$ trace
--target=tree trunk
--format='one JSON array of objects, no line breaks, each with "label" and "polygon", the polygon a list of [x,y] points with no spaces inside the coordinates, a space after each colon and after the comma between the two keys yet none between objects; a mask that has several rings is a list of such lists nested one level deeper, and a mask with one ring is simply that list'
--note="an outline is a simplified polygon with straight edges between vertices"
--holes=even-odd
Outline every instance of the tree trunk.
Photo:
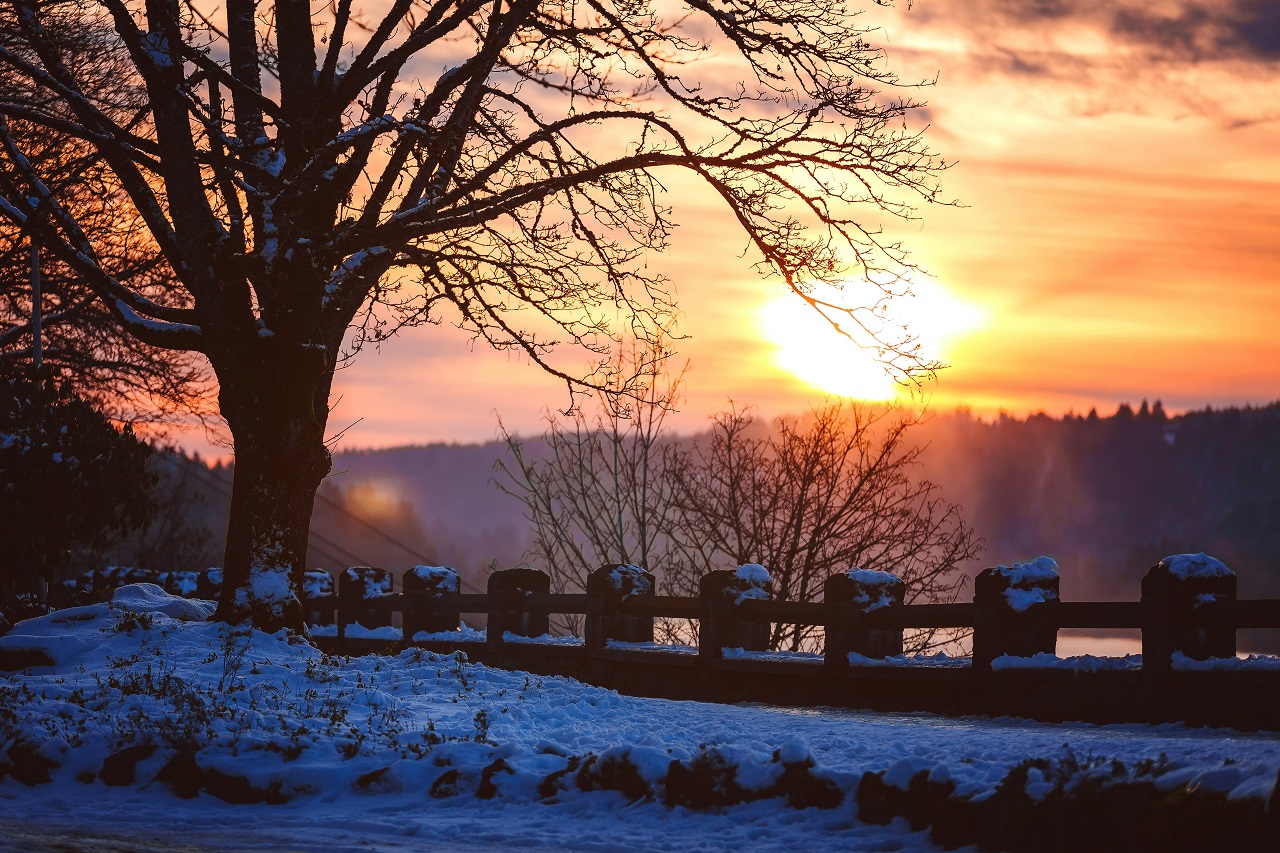
[{"label": "tree trunk", "polygon": [[269,633],[285,628],[302,629],[303,613],[300,598],[311,514],[317,489],[331,468],[331,456],[324,442],[328,394],[333,372],[331,359],[289,358],[276,347],[265,357],[248,366],[242,361],[233,375],[219,370],[221,411],[230,426],[234,442],[234,479],[225,550],[223,592],[215,618],[232,623],[248,623]]}]

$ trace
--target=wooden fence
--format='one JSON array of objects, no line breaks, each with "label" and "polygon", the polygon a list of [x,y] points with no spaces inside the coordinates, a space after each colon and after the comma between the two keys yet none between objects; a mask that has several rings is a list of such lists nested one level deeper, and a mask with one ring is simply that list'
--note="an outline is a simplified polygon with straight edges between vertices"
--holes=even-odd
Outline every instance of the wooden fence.
[{"label": "wooden fence", "polygon": [[[767,587],[753,586],[731,572],[710,572],[696,597],[657,596],[651,576],[634,569],[618,583],[618,567],[604,567],[592,576],[586,593],[552,594],[546,574],[525,568],[492,574],[487,594],[467,594],[445,589],[424,589],[363,595],[368,580],[340,578],[338,593],[308,602],[317,614],[333,613],[337,636],[317,638],[323,648],[344,654],[386,649],[389,641],[350,637],[346,629],[352,622],[390,624],[390,613],[399,612],[406,627],[400,645],[445,652],[464,651],[472,660],[549,675],[562,674],[634,694],[717,701],[754,701],[788,705],[825,705],[886,710],[1014,715],[1046,720],[1178,722],[1280,730],[1280,668],[1236,662],[1235,631],[1249,628],[1280,629],[1280,600],[1236,600],[1234,576],[1180,579],[1154,569],[1144,581],[1142,600],[1122,602],[1065,602],[1057,597],[1057,578],[1028,582],[989,570],[978,577],[973,601],[947,604],[903,604],[902,588],[873,578],[864,584],[841,574],[827,584],[822,603],[767,599]],[[1061,661],[1034,655],[1053,655],[1062,629],[1138,629],[1143,637],[1141,667],[1114,660]],[[970,659],[918,664],[901,656],[905,629],[956,628],[971,630],[974,653]],[[770,624],[820,626],[825,646],[822,656],[765,653]],[[699,626],[697,647],[679,648],[652,644],[655,618],[695,620]],[[539,642],[555,613],[584,616],[581,643]],[[483,642],[466,632],[450,633],[466,614],[485,615],[488,627]]]},{"label": "wooden fence", "polygon": [[[1237,600],[1234,573],[1180,576],[1161,563],[1144,578],[1139,601],[1071,602],[1059,600],[1057,573],[1028,574],[990,568],[975,579],[973,601],[947,604],[906,604],[901,582],[875,571],[838,574],[826,582],[821,603],[774,600],[765,580],[736,572],[711,572],[702,579],[698,597],[657,596],[653,575],[631,567],[605,566],[590,576],[585,593],[552,594],[547,574],[526,568],[492,573],[486,594],[461,593],[456,573],[420,566],[406,572],[396,593],[389,571],[354,566],[335,579],[324,571],[306,572],[303,601],[313,625],[336,624],[335,637],[316,632],[316,645],[332,653],[355,654],[414,646],[437,652],[463,652],[473,661],[545,675],[565,675],[630,694],[724,702],[748,701],[797,706],[829,706],[910,712],[1010,715],[1052,721],[1171,722],[1280,730],[1280,661],[1251,665],[1236,661],[1236,631],[1242,629],[1280,629],[1280,600]],[[1055,660],[1058,634],[1063,629],[1135,629],[1141,632],[1141,666],[1128,659]],[[904,630],[959,628],[971,632],[972,657],[922,663],[902,657]],[[135,577],[139,570],[113,568],[82,579],[88,589],[153,579],[175,593],[211,598],[219,593],[221,571],[177,572],[152,578]],[[817,626],[824,645],[822,654],[767,653],[771,625]],[[697,622],[697,646],[681,647],[654,645],[654,622],[665,617]],[[583,636],[574,644],[545,637],[553,614],[582,616]],[[346,630],[355,621],[367,628],[392,624],[392,613],[400,613],[404,640],[371,639]],[[486,636],[459,630],[464,615],[485,616]]]}]

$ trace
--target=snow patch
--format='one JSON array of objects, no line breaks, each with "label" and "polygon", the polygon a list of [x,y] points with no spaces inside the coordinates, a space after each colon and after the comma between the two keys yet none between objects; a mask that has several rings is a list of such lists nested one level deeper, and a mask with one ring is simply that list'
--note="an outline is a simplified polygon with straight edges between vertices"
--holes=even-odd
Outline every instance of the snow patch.
[{"label": "snow patch", "polygon": [[1058,599],[1058,595],[1054,590],[1041,587],[1035,587],[1028,589],[1024,589],[1016,587],[1010,587],[1004,591],[1003,595],[1010,608],[1016,612],[1024,612],[1037,604]]},{"label": "snow patch", "polygon": [[1248,655],[1244,657],[1211,658],[1204,660],[1193,659],[1180,651],[1173,651],[1171,658],[1171,666],[1174,670],[1189,671],[1235,671],[1247,669],[1256,670],[1280,670],[1280,656],[1268,655]]},{"label": "snow patch", "polygon": [[[344,626],[345,637],[351,639],[367,639],[376,640],[399,641],[403,639],[403,633],[401,628],[390,626],[384,626],[373,628],[366,628],[357,622],[351,622]],[[309,626],[308,630],[313,637],[337,637],[337,625],[327,625],[325,626]]]},{"label": "snow patch", "polygon": [[460,576],[452,567],[438,566],[416,565],[409,570],[409,574],[422,582],[423,586],[429,589],[447,593],[460,593]]},{"label": "snow patch", "polygon": [[1089,655],[1062,657],[1046,653],[1039,653],[1029,657],[1020,657],[1005,655],[995,658],[990,665],[993,670],[1014,669],[1052,669],[1093,672],[1108,670],[1141,670],[1142,656],[1137,654],[1120,657],[1100,657]]},{"label": "snow patch", "polygon": [[646,576],[643,568],[632,565],[619,565],[609,572],[608,579],[611,587],[616,591],[627,590],[623,600],[633,595],[649,595],[653,589],[652,584]]},{"label": "snow patch", "polygon": [[1234,572],[1229,569],[1225,564],[1203,552],[1192,554],[1179,554],[1167,556],[1160,561],[1159,566],[1172,575],[1184,581],[1193,578],[1202,578],[1234,576]]},{"label": "snow patch", "polygon": [[475,629],[464,625],[456,630],[441,632],[433,632],[420,631],[415,633],[411,639],[415,642],[485,642],[487,638],[487,633],[485,629]]},{"label": "snow patch", "polygon": [[863,585],[878,586],[891,586],[901,582],[895,574],[888,572],[855,568],[846,571],[846,575],[853,581]]},{"label": "snow patch", "polygon": [[215,602],[184,598],[167,593],[159,586],[149,583],[135,583],[118,588],[113,594],[112,603],[136,612],[158,612],[180,621],[204,621],[213,615],[216,608]]},{"label": "snow patch", "polygon": [[1001,565],[996,568],[997,572],[1009,580],[1010,584],[1031,584],[1053,580],[1059,577],[1059,566],[1055,560],[1047,556],[1040,556],[1034,560],[1022,563],[1016,563],[1010,566]]}]

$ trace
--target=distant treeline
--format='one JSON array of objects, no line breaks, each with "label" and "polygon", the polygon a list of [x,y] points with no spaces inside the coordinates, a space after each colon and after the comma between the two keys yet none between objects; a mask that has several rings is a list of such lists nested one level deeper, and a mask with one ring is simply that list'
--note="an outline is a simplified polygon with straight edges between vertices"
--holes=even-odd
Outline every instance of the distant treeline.
[{"label": "distant treeline", "polygon": [[1237,570],[1242,597],[1280,597],[1280,402],[1259,408],[1205,410],[1169,417],[1158,402],[1150,406],[1144,401],[1138,410],[1123,404],[1111,417],[1083,416],[978,419],[963,411],[935,417],[921,428],[919,438],[930,443],[923,462],[928,476],[943,487],[946,497],[963,505],[965,518],[987,542],[983,563],[1005,562],[1043,553],[1056,557],[1062,568],[1064,598],[1136,599],[1142,574],[1168,552],[1207,551]]},{"label": "distant treeline", "polygon": [[[1280,403],[1258,408],[1207,410],[1169,417],[1158,402],[1135,410],[1127,404],[1111,415],[979,419],[964,411],[936,415],[914,430],[914,441],[927,445],[920,474],[941,485],[944,498],[961,505],[964,517],[985,541],[984,553],[967,570],[1048,554],[1061,563],[1063,596],[1072,599],[1136,599],[1142,575],[1164,554],[1187,551],[1208,551],[1238,571],[1242,597],[1280,597]],[[333,569],[355,557],[401,571],[418,559],[350,516],[370,521],[418,554],[458,567],[471,582],[481,585],[488,568],[516,565],[532,542],[522,504],[494,487],[494,462],[507,451],[500,442],[479,445],[438,444],[339,455],[315,514],[312,565]],[[94,559],[137,562],[152,568],[201,568],[219,563],[230,470],[171,458],[165,480],[167,516],[150,533]],[[536,439],[528,444],[531,453],[546,452]]]}]

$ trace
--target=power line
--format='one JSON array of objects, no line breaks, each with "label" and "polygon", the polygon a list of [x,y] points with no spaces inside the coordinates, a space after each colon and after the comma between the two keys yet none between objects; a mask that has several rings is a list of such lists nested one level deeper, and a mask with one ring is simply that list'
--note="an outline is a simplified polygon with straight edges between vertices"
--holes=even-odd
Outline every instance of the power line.
[{"label": "power line", "polygon": [[[317,492],[316,499],[359,524],[385,540],[395,545],[425,565],[432,560],[367,520],[357,515],[341,504]],[[334,555],[326,549],[331,548],[344,554],[357,565],[368,565],[369,561],[363,559],[322,534],[309,529],[308,533],[309,545],[332,560]],[[211,470],[197,463],[192,463],[202,472],[201,477],[207,485],[211,485],[226,498],[230,499],[229,483]],[[480,589],[459,574],[461,584],[475,592],[482,593]],[[326,547],[317,547],[309,542],[313,538]]]},{"label": "power line", "polygon": [[[309,529],[308,534],[308,546],[337,565],[347,560],[354,561],[352,565],[368,565],[367,561],[324,536]],[[206,468],[197,465],[184,469],[188,471],[195,470],[200,472],[195,475],[206,485],[230,501],[231,493],[228,483]],[[333,551],[341,552],[345,557],[335,557]],[[312,541],[313,539],[319,541],[319,545]]]}]

